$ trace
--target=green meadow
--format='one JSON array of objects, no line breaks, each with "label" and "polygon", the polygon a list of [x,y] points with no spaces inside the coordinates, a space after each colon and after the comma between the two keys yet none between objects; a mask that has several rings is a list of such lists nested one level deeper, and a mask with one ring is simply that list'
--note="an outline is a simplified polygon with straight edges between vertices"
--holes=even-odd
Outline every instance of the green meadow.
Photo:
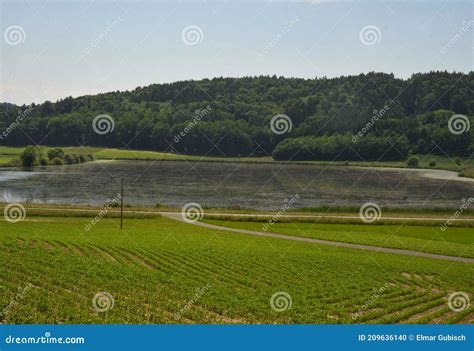
[{"label": "green meadow", "polygon": [[[0,224],[0,301],[3,323],[472,323],[474,319],[472,307],[457,313],[450,310],[446,299],[455,292],[472,292],[474,288],[471,264],[335,247],[234,233],[195,226],[161,217],[144,219],[125,218],[124,229],[120,231],[118,218],[102,218],[85,230],[94,217],[50,217],[28,215],[24,221],[10,223],[2,220]],[[270,230],[295,235],[330,238],[349,241],[353,238],[379,245],[385,240],[390,247],[390,232],[395,228],[365,225],[326,225],[305,223],[275,225]],[[431,235],[432,228],[403,227],[397,239],[405,239],[411,249],[420,249],[421,240],[429,246],[428,251],[450,253],[449,248],[442,252],[440,243],[452,248],[463,247],[465,256],[473,256],[472,237],[462,228],[452,228],[445,233],[442,241]],[[105,291],[111,299],[103,312],[94,308],[93,297]],[[272,296],[283,296],[283,310],[272,308]],[[256,229],[259,223],[232,223],[232,225]]]}]

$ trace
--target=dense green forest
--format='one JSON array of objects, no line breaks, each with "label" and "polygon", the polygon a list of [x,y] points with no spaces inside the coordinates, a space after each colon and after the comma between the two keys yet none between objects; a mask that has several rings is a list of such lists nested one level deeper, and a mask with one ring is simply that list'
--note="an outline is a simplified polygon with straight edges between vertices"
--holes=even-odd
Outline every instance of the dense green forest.
[{"label": "dense green forest", "polygon": [[[168,84],[156,84],[130,91],[114,92],[76,98],[68,97],[58,101],[26,106],[17,106],[6,103],[0,104],[0,145],[12,146],[35,144],[58,146],[72,146],[83,145],[155,150],[190,154],[227,156],[272,155],[275,159],[320,160],[390,160],[405,159],[411,153],[429,153],[462,156],[471,155],[474,151],[474,127],[469,128],[474,122],[474,72],[467,73],[430,72],[414,75],[406,80],[395,78],[393,74],[375,73],[335,78],[305,79],[263,76],[257,77],[204,79],[199,81],[185,81]],[[112,125],[102,134],[93,129],[94,117],[103,114],[110,115]],[[283,133],[275,133],[270,126],[273,117],[280,114],[288,116],[290,121]],[[447,123],[454,114],[464,115],[461,126],[455,126],[462,132],[452,133]]]}]

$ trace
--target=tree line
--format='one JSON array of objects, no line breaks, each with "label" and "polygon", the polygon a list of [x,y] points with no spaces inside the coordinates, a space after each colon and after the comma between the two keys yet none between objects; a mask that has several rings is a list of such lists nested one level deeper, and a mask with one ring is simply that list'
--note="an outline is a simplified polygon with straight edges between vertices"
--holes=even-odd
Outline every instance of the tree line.
[{"label": "tree line", "polygon": [[[72,146],[83,145],[152,150],[202,155],[224,156],[273,155],[275,159],[380,160],[406,159],[410,153],[427,153],[466,156],[474,151],[474,127],[457,134],[450,132],[449,119],[455,114],[463,115],[469,125],[474,124],[474,73],[437,72],[415,74],[405,80],[386,73],[372,73],[334,78],[301,79],[269,76],[234,78],[219,78],[151,85],[124,92],[112,92],[75,98],[69,97],[53,102],[21,106],[5,103],[0,105],[0,145],[16,146],[38,144],[56,146]],[[109,132],[102,134],[94,130],[93,119],[102,114],[110,115],[114,127]],[[275,133],[271,127],[272,118],[279,114],[287,115],[291,125],[283,134]],[[20,118],[26,109],[29,114]]]}]

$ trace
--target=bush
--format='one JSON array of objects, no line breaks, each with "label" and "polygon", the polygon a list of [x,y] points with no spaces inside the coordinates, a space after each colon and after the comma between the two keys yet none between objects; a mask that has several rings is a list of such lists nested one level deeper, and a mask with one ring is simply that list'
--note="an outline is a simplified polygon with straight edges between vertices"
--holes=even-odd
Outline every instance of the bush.
[{"label": "bush", "polygon": [[87,154],[86,157],[87,162],[92,161],[96,160],[95,159],[93,155],[91,154]]},{"label": "bush", "polygon": [[47,155],[49,160],[51,160],[55,158],[63,159],[65,155],[63,150],[59,148],[56,148],[48,150]]},{"label": "bush", "polygon": [[39,147],[37,147],[29,145],[30,146],[27,146],[19,156],[22,166],[27,167],[31,167],[39,164],[39,160],[41,157],[41,151]]},{"label": "bush", "polygon": [[81,153],[78,157],[79,159],[79,163],[83,163],[86,162],[86,157],[82,154]]},{"label": "bush", "polygon": [[407,166],[416,168],[416,166],[417,168],[419,164],[419,160],[418,158],[413,156],[414,157],[410,157],[407,161]]},{"label": "bush", "polygon": [[75,154],[72,154],[73,160],[74,158],[74,163],[78,164],[80,163],[80,159],[79,155]]},{"label": "bush", "polygon": [[48,158],[47,158],[43,156],[39,159],[39,164],[42,166],[46,166],[50,163],[49,162]]},{"label": "bush", "polygon": [[462,162],[460,158],[458,156],[455,160],[455,163],[459,166],[463,165],[462,164]]},{"label": "bush", "polygon": [[52,165],[63,165],[64,163],[64,162],[62,158],[55,157],[57,158],[54,158],[50,161]]},{"label": "bush", "polygon": [[64,162],[69,165],[77,163],[75,161],[75,159],[72,155],[68,154],[67,153],[64,157]]},{"label": "bush", "polygon": [[431,160],[429,163],[429,167],[436,167],[437,164],[435,160]]}]

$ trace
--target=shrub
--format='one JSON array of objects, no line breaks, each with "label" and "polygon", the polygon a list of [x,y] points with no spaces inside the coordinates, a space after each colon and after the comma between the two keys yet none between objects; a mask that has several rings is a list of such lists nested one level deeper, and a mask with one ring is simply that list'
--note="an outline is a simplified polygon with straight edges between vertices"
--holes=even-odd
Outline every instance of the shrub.
[{"label": "shrub", "polygon": [[73,160],[74,158],[74,163],[78,164],[80,163],[80,159],[79,155],[75,154],[72,154]]},{"label": "shrub", "polygon": [[435,160],[431,160],[429,163],[429,167],[436,167],[437,164]]},{"label": "shrub", "polygon": [[455,160],[455,163],[459,166],[463,165],[462,164],[462,162],[460,158],[458,156]]},{"label": "shrub", "polygon": [[48,158],[47,158],[43,156],[39,159],[39,163],[41,166],[45,166],[49,164],[49,162]]},{"label": "shrub", "polygon": [[47,155],[49,160],[51,160],[55,158],[63,159],[64,157],[64,152],[62,149],[58,148],[56,148],[48,150]]},{"label": "shrub", "polygon": [[63,159],[61,158],[55,157],[57,158],[54,158],[50,161],[52,165],[63,165],[64,163]]},{"label": "shrub", "polygon": [[86,157],[82,154],[81,154],[77,157],[79,157],[79,163],[83,163],[86,162]]},{"label": "shrub", "polygon": [[414,156],[410,157],[407,161],[407,165],[410,167],[418,167],[419,163],[419,159],[417,157]]},{"label": "shrub", "polygon": [[95,159],[93,155],[91,154],[87,154],[86,156],[86,160],[89,161],[94,161]]},{"label": "shrub", "polygon": [[23,150],[19,157],[21,162],[22,166],[26,167],[30,167],[38,164],[41,157],[41,150],[37,147],[29,145]]},{"label": "shrub", "polygon": [[73,156],[69,154],[66,154],[64,157],[64,161],[65,163],[70,165],[71,164],[77,163],[75,161],[75,160]]}]

